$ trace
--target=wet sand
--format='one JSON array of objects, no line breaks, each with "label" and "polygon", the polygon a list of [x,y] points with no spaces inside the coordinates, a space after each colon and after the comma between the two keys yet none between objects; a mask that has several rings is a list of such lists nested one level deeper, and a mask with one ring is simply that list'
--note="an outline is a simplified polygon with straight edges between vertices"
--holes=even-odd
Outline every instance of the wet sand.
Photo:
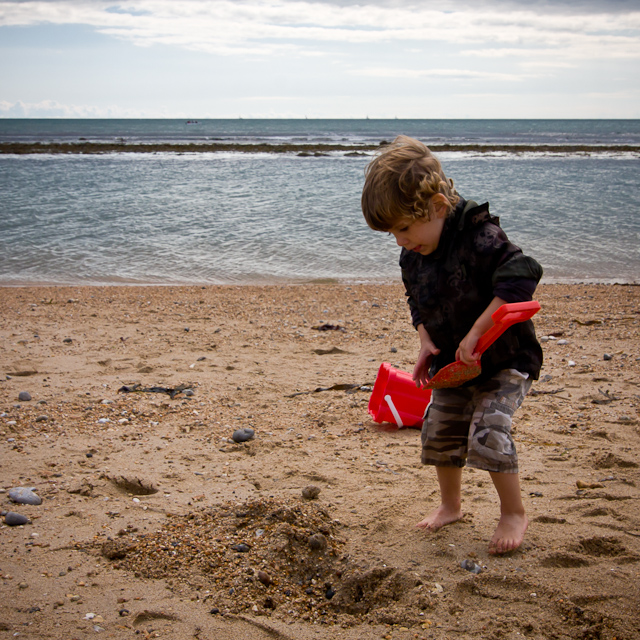
[{"label": "wet sand", "polygon": [[[488,554],[488,544],[498,519],[498,501],[487,474],[468,469],[463,474],[464,519],[431,535],[414,527],[438,502],[434,470],[420,465],[419,430],[374,423],[366,410],[378,367],[383,360],[410,371],[419,347],[400,285],[313,285],[249,287],[0,287],[0,433],[2,476],[0,508],[29,517],[26,526],[0,526],[2,539],[0,631],[4,637],[79,639],[100,631],[105,638],[297,639],[598,638],[605,640],[640,638],[637,615],[640,605],[639,335],[640,287],[616,285],[542,285],[536,293],[543,310],[533,319],[546,354],[543,372],[514,420],[523,496],[531,523],[522,548],[502,558]],[[41,505],[14,504],[7,493],[14,487],[34,487]],[[255,430],[252,440],[236,444],[231,435],[241,427]]]}]

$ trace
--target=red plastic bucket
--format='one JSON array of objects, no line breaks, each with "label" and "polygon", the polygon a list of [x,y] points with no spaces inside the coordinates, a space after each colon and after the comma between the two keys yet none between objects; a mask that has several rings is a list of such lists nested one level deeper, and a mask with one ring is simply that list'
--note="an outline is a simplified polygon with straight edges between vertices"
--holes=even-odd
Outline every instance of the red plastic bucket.
[{"label": "red plastic bucket", "polygon": [[424,415],[431,398],[431,390],[418,388],[409,373],[392,367],[389,363],[383,362],[379,369],[368,407],[368,411],[376,423],[388,422],[394,424],[399,428],[406,427],[421,427]]}]

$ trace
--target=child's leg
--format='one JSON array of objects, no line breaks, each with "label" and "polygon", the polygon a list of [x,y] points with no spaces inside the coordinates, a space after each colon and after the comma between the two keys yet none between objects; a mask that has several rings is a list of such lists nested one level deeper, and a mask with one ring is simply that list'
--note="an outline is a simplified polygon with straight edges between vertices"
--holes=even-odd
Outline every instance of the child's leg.
[{"label": "child's leg", "polygon": [[469,427],[472,411],[470,403],[471,393],[466,389],[435,389],[425,417],[422,432],[422,464],[435,465],[441,494],[441,503],[439,507],[423,519],[417,526],[430,531],[435,531],[447,524],[457,521],[462,517],[461,506],[461,487],[462,469],[466,458]]},{"label": "child's leg", "polygon": [[499,554],[511,551],[521,546],[528,524],[521,497],[518,470],[518,461],[515,444],[511,432],[513,414],[522,403],[531,385],[531,381],[524,375],[512,370],[504,370],[476,388],[476,410],[473,417],[469,437],[468,466],[489,471],[499,496],[501,513],[499,522],[489,546],[490,553]]},{"label": "child's leg", "polygon": [[489,552],[493,554],[502,554],[515,550],[521,545],[528,526],[528,522],[521,496],[519,478],[518,473],[505,473],[489,472],[500,499],[500,507],[501,513],[498,525],[489,545]]},{"label": "child's leg", "polygon": [[440,466],[436,467],[441,496],[441,505],[415,526],[431,531],[436,531],[442,527],[458,520],[462,518],[461,505],[461,488],[462,468],[458,467],[444,467]]}]

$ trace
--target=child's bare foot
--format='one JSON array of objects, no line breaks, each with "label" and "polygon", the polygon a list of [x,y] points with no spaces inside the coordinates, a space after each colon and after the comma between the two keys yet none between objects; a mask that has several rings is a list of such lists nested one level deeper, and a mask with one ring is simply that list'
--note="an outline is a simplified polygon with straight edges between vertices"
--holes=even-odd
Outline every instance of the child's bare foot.
[{"label": "child's bare foot", "polygon": [[450,508],[445,505],[441,505],[424,519],[416,525],[419,528],[434,532],[446,525],[462,519],[462,513],[460,509],[456,509]]},{"label": "child's bare foot", "polygon": [[522,544],[528,525],[528,519],[525,514],[516,514],[514,515],[502,515],[495,532],[489,545],[489,553],[495,555],[499,555],[511,552],[518,548]]}]

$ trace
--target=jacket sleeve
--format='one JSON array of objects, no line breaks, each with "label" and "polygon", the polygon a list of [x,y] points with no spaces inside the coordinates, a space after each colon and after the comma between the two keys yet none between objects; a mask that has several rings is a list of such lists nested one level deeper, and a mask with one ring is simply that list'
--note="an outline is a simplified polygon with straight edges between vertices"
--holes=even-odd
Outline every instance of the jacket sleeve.
[{"label": "jacket sleeve", "polygon": [[402,278],[405,289],[405,293],[410,310],[413,327],[417,328],[419,324],[422,324],[416,303],[411,294],[408,282],[403,271],[403,276]]},{"label": "jacket sleeve", "polygon": [[509,303],[527,301],[531,300],[537,285],[543,274],[541,265],[534,259],[519,252],[513,255],[496,269],[492,277],[493,294]]}]

